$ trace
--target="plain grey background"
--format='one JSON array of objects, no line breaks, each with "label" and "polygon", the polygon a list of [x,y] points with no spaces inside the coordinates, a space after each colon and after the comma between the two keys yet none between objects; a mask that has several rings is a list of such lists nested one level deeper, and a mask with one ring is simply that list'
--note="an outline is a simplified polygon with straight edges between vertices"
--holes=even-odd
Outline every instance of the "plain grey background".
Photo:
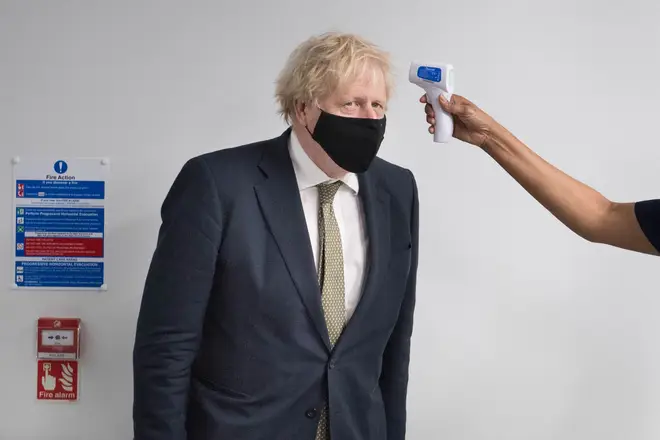
[{"label": "plain grey background", "polygon": [[[155,243],[161,202],[181,165],[192,155],[279,135],[285,127],[275,112],[274,81],[291,50],[309,36],[332,29],[360,33],[392,53],[398,79],[381,156],[412,169],[418,178],[421,206],[421,242],[418,296],[409,399],[409,438],[455,440],[657,440],[660,436],[660,373],[658,259],[584,242],[556,221],[481,151],[456,141],[444,146],[432,143],[418,99],[422,91],[406,81],[411,59],[454,63],[458,91],[489,112],[545,158],[617,201],[660,197],[660,141],[657,136],[660,65],[660,3],[652,0],[606,3],[601,0],[513,1],[376,0],[294,1],[1,1],[0,6],[0,138],[2,182],[0,232],[0,439],[130,440],[132,392],[131,359],[134,326],[144,278]],[[107,240],[108,292],[16,292],[11,290],[11,159],[14,155],[55,157],[98,156],[111,159]],[[80,316],[85,323],[80,402],[71,405],[36,402],[35,319],[42,314]]]}]

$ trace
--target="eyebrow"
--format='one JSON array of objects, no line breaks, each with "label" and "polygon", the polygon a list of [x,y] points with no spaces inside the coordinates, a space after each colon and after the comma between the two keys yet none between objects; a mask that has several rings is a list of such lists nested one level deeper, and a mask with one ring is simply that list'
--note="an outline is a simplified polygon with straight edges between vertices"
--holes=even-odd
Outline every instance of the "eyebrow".
[{"label": "eyebrow", "polygon": [[354,100],[360,102],[366,102],[370,101],[375,102],[384,106],[385,104],[385,100],[380,98],[372,99],[370,100],[367,96],[361,95],[357,95],[359,96],[353,96],[352,98],[348,97],[346,99]]}]

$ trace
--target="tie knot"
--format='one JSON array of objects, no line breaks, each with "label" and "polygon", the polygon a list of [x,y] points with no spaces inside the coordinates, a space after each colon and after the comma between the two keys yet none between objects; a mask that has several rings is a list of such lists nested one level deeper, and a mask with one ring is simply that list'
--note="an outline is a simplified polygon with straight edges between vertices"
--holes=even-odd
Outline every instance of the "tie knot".
[{"label": "tie knot", "polygon": [[333,199],[339,188],[342,184],[342,181],[337,181],[330,183],[322,183],[317,185],[319,194],[319,200],[321,204],[325,204],[332,203]]}]

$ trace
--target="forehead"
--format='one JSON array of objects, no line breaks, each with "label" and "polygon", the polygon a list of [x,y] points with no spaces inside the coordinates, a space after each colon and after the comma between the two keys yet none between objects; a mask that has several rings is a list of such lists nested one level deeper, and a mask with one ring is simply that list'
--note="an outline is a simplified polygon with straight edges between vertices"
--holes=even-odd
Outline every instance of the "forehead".
[{"label": "forehead", "polygon": [[382,70],[378,68],[366,67],[356,72],[356,74],[350,76],[340,83],[339,86],[333,95],[339,98],[356,98],[367,99],[373,101],[385,102],[387,99],[387,90],[385,76]]}]

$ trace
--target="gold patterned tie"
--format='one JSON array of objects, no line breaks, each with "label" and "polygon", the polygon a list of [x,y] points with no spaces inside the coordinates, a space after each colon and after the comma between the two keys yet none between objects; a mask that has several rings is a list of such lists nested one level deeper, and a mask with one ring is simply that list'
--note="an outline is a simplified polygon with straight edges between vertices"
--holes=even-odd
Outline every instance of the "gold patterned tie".
[{"label": "gold patterned tie", "polygon": [[[341,236],[334,213],[333,205],[334,197],[342,182],[338,181],[333,183],[318,184],[319,200],[318,220],[319,224],[319,281],[321,289],[323,309],[331,345],[334,347],[345,326],[346,319],[345,302],[344,267]],[[315,440],[330,440],[327,403],[322,411]]]}]

